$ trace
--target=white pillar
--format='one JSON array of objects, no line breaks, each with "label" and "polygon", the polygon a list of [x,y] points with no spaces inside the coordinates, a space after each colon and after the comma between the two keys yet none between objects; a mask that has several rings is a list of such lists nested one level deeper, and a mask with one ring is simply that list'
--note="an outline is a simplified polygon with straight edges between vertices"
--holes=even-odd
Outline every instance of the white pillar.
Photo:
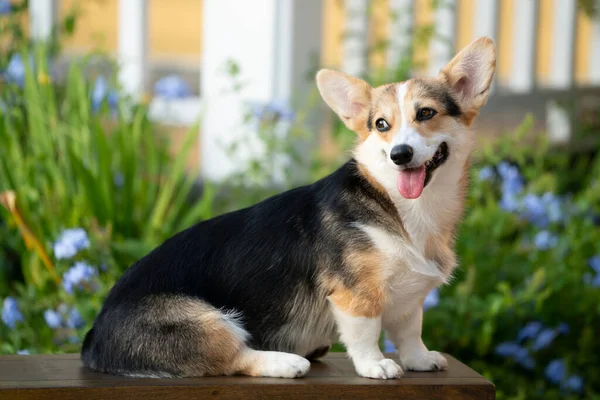
[{"label": "white pillar", "polygon": [[[554,0],[554,18],[552,31],[553,44],[550,75],[549,86],[553,88],[566,89],[570,88],[574,82],[574,69],[575,51],[576,15],[577,5],[575,0]],[[596,46],[600,46],[597,42]]]},{"label": "white pillar", "polygon": [[519,6],[514,7],[512,34],[513,41],[512,45],[513,53],[512,57],[513,61],[510,77],[510,79],[507,83],[511,91],[518,93],[525,93],[533,90],[536,84],[535,77],[536,46],[537,24],[537,0],[519,1]]},{"label": "white pillar", "polygon": [[46,40],[50,38],[56,20],[57,12],[57,0],[29,0],[30,25],[32,37],[37,40]]},{"label": "white pillar", "polygon": [[478,0],[475,4],[475,11],[474,30],[475,37],[473,39],[485,36],[491,37],[492,39],[496,40],[499,15],[498,4],[498,0]]},{"label": "white pillar", "polygon": [[[314,87],[315,60],[320,56],[322,3],[318,0],[266,0],[258,1],[220,0],[204,0],[203,49],[201,73],[201,91],[203,98],[204,108],[201,132],[202,175],[209,180],[222,180],[246,166],[245,161],[264,150],[259,143],[251,140],[254,127],[245,120],[250,104],[265,103],[276,101],[289,104],[302,103],[309,89]],[[227,149],[233,144],[237,144],[236,159],[232,159]],[[229,66],[235,64],[236,76],[231,76]]]},{"label": "white pillar", "polygon": [[389,68],[396,69],[402,57],[407,55],[407,51],[411,48],[412,36],[414,24],[414,14],[413,10],[414,4],[414,0],[390,0],[390,10],[392,14],[391,19],[390,26],[389,45],[387,51],[387,63]]},{"label": "white pillar", "polygon": [[354,76],[363,76],[366,74],[368,65],[368,8],[369,2],[366,0],[344,0],[345,23],[342,44],[342,65],[341,69],[348,74]]},{"label": "white pillar", "polygon": [[447,0],[439,3],[435,13],[435,24],[434,22],[435,34],[431,43],[430,54],[429,71],[432,76],[436,76],[443,67],[451,60],[455,52],[456,18],[456,0]]},{"label": "white pillar", "polygon": [[589,76],[588,80],[589,84],[596,85],[600,85],[600,18],[591,18],[591,33],[589,41],[590,50],[589,63]]},{"label": "white pillar", "polygon": [[148,5],[146,0],[119,0],[118,9],[118,57],[120,65],[119,74],[119,82],[125,92],[134,97],[139,97],[143,93],[145,84],[147,60],[147,35]]},{"label": "white pillar", "polygon": [[[499,6],[498,0],[478,0],[475,5],[474,26],[474,39],[485,36],[490,37],[496,42],[496,46],[498,46],[497,40],[498,32]],[[490,93],[494,93],[496,90],[497,73],[496,72],[491,88]]]}]

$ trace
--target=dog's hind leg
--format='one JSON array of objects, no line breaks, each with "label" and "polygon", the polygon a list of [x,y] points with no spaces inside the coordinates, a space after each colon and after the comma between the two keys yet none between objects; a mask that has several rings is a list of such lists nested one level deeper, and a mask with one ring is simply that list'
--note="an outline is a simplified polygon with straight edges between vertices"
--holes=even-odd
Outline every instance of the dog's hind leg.
[{"label": "dog's hind leg", "polygon": [[240,352],[238,359],[235,361],[235,367],[236,373],[253,376],[285,378],[296,378],[304,376],[310,370],[310,362],[303,357],[294,354],[274,351],[262,351],[246,348]]},{"label": "dog's hind leg", "polygon": [[140,377],[192,377],[241,374],[257,376],[294,378],[305,375],[310,367],[309,361],[302,357],[288,353],[250,349],[247,344],[249,336],[235,313],[219,310],[202,300],[183,296],[169,295],[154,295],[132,304],[122,304],[101,315],[85,338],[82,353],[82,359],[85,366],[95,370],[121,375]]}]

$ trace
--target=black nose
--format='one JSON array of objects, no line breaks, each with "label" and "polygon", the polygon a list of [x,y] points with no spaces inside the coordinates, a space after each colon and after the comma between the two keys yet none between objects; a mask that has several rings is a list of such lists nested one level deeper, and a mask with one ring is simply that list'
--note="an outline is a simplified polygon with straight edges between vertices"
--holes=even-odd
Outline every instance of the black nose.
[{"label": "black nose", "polygon": [[403,165],[409,163],[412,159],[413,155],[413,151],[412,147],[408,145],[403,144],[399,145],[393,147],[389,156],[396,165]]}]

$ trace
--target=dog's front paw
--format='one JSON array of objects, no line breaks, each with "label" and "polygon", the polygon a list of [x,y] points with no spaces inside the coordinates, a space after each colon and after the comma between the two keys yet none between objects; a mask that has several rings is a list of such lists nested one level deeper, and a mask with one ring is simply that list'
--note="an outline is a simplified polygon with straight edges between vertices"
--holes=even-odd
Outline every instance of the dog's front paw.
[{"label": "dog's front paw", "polygon": [[403,357],[401,356],[400,360],[402,365],[406,370],[415,371],[437,371],[446,370],[448,367],[448,363],[445,357],[436,351],[418,351],[420,352],[411,353]]},{"label": "dog's front paw", "polygon": [[403,370],[396,362],[390,359],[383,359],[378,361],[372,360],[355,362],[355,367],[358,374],[363,377],[378,379],[395,379],[401,377],[403,374]]}]

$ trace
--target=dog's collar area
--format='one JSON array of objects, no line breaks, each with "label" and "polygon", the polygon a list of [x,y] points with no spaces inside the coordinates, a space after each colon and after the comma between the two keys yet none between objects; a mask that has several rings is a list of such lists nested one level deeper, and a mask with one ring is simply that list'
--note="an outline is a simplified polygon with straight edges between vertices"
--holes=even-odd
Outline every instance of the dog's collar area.
[{"label": "dog's collar area", "polygon": [[425,163],[426,171],[426,175],[424,185],[425,187],[431,179],[433,171],[443,164],[447,159],[449,155],[449,148],[446,142],[442,142],[431,159]]}]

